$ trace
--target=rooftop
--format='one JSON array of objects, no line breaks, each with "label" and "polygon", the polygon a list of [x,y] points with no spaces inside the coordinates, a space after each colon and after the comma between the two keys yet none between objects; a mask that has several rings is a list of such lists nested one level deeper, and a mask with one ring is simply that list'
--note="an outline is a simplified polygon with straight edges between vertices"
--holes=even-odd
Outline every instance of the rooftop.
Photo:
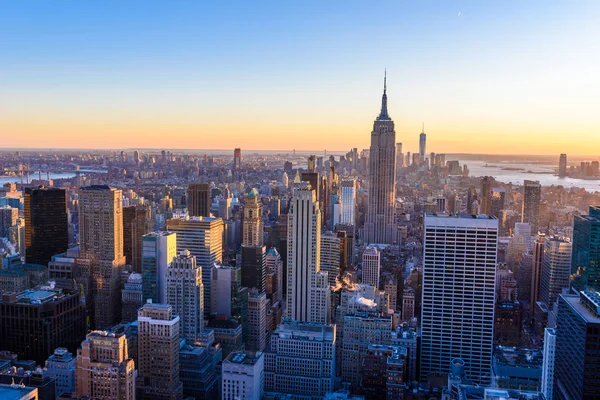
[{"label": "rooftop", "polygon": [[233,352],[226,358],[225,362],[230,363],[249,365],[253,365],[262,357],[263,353],[261,352],[251,352],[241,351],[239,352]]},{"label": "rooftop", "polygon": [[16,385],[10,385],[0,384],[0,398],[4,400],[19,400],[24,398],[28,398],[35,392],[36,396],[30,398],[37,398],[37,388],[33,388]]}]

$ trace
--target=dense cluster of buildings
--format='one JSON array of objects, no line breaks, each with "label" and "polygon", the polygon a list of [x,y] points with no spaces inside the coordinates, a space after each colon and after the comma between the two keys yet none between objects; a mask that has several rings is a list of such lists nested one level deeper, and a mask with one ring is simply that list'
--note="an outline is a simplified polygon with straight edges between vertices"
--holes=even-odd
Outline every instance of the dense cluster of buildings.
[{"label": "dense cluster of buildings", "polygon": [[[385,82],[381,109],[374,122],[369,150],[353,149],[340,157],[306,155],[243,156],[238,147],[231,156],[165,152],[40,155],[29,157],[30,164],[83,167],[71,178],[5,184],[0,192],[0,235],[2,242],[0,277],[0,398],[35,399],[458,399],[594,399],[600,392],[598,341],[600,337],[600,210],[600,196],[526,180],[522,186],[502,183],[491,177],[471,178],[468,168],[442,154],[426,153],[427,137],[423,129],[419,136],[419,152],[403,153],[388,108]],[[0,165],[7,172],[23,161],[19,153],[0,155]],[[558,175],[578,175],[562,155]],[[594,163],[580,166],[586,177],[595,173]]]}]

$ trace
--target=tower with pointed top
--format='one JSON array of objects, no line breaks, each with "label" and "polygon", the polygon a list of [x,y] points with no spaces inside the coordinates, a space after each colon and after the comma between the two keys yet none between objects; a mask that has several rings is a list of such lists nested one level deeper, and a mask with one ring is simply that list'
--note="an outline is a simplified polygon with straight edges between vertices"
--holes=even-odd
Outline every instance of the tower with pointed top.
[{"label": "tower with pointed top", "polygon": [[388,114],[387,103],[387,94],[386,75],[384,75],[384,89],[382,100],[381,112],[374,122],[371,138],[369,165],[369,191],[368,206],[363,235],[363,241],[367,243],[398,244],[397,226],[395,219],[395,186],[396,170],[395,166],[396,156],[395,132],[394,123]]},{"label": "tower with pointed top", "polygon": [[420,132],[419,139],[419,157],[421,162],[424,162],[426,153],[426,135],[424,132],[424,123],[423,126],[421,134]]}]

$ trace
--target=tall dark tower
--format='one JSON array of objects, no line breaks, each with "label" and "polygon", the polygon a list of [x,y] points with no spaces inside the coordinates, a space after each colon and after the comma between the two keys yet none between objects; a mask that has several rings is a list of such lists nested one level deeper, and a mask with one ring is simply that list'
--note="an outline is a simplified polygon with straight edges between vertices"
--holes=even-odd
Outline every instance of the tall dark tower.
[{"label": "tall dark tower", "polygon": [[210,207],[211,203],[210,194],[210,188],[209,184],[201,183],[197,183],[195,184],[189,184],[188,191],[188,198],[187,198],[189,214],[191,216],[195,216],[210,217]]},{"label": "tall dark tower", "polygon": [[25,192],[24,201],[25,231],[26,262],[47,266],[52,256],[66,251],[68,247],[68,222],[66,200],[66,194],[64,189],[41,187],[37,189],[26,188]]},{"label": "tall dark tower", "polygon": [[386,78],[384,76],[384,89],[380,114],[374,122],[373,130],[371,134],[369,182],[369,194],[367,214],[364,229],[363,242],[370,243],[392,244],[397,243],[397,225],[395,219],[395,210],[394,206],[395,198],[395,158],[396,148],[394,123],[389,116],[387,107]]}]

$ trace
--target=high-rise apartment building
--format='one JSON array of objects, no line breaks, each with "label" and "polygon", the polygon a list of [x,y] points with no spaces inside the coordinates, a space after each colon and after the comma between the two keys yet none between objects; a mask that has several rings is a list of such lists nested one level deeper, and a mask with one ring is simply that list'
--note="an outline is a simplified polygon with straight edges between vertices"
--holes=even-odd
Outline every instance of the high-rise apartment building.
[{"label": "high-rise apartment building", "polygon": [[590,206],[588,216],[573,215],[573,243],[571,272],[573,279],[571,283],[573,289],[577,291],[583,290],[587,287],[600,291],[600,206]]},{"label": "high-rise apartment building", "polygon": [[177,234],[177,251],[189,250],[191,255],[196,257],[197,264],[202,267],[203,282],[204,288],[204,311],[205,315],[210,315],[211,278],[212,270],[215,264],[222,262],[223,240],[223,235],[224,225],[221,218],[190,217],[188,218],[169,219],[167,222],[167,230]]},{"label": "high-rise apartment building", "polygon": [[65,347],[74,353],[85,336],[86,330],[86,312],[79,291],[64,291],[42,286],[34,289],[16,293],[5,292],[0,299],[0,339],[1,347],[18,354],[19,358],[34,360],[41,366],[56,347]]},{"label": "high-rise apartment building", "polygon": [[364,243],[371,243],[396,244],[398,239],[397,225],[395,219],[395,178],[396,174],[395,157],[395,132],[394,123],[388,114],[387,105],[386,83],[384,77],[384,91],[382,99],[382,105],[380,114],[375,121],[371,135],[371,141],[369,163],[369,180],[368,205],[366,219],[364,227]]},{"label": "high-rise apartment building", "polygon": [[248,307],[247,326],[248,332],[246,344],[246,349],[254,351],[263,351],[266,346],[267,326],[266,322],[267,316],[267,301],[266,294],[253,290],[248,294]]},{"label": "high-rise apartment building", "polygon": [[123,228],[122,191],[105,185],[96,185],[80,188],[79,193],[79,216],[80,258],[89,261],[92,286],[91,296],[86,296],[93,316],[94,325],[96,329],[105,329],[119,322],[121,314],[120,304],[120,291],[121,287],[120,276],[121,270],[126,261],[123,251]]},{"label": "high-rise apartment building", "polygon": [[139,204],[133,206],[123,207],[123,227],[124,253],[127,264],[132,265],[134,272],[141,272],[142,244],[142,236],[151,232],[153,227],[152,218],[152,212],[149,206]]},{"label": "high-rise apartment building", "polygon": [[569,288],[571,268],[571,256],[572,244],[568,239],[556,237],[546,237],[544,241],[544,252],[542,266],[540,286],[540,300],[544,302],[550,309],[564,288]]},{"label": "high-rise apartment building", "polygon": [[188,184],[187,202],[188,206],[188,212],[190,217],[210,217],[211,198],[210,188],[209,184],[203,183]]},{"label": "high-rise apartment building", "polygon": [[128,343],[125,335],[112,333],[105,331],[92,331],[86,337],[77,353],[76,370],[76,392],[77,398],[111,399],[122,400],[132,400],[136,399],[135,388],[135,367],[134,362],[128,355]]},{"label": "high-rise apartment building", "polygon": [[142,237],[142,273],[143,301],[150,299],[154,302],[159,303],[166,303],[166,283],[165,279],[168,268],[177,254],[177,234],[174,232],[159,232],[148,233]]},{"label": "high-rise apartment building", "polygon": [[336,326],[311,323],[303,323],[285,319],[279,326],[272,336],[270,345],[265,352],[265,391],[282,394],[286,394],[301,398],[320,398],[333,390],[335,375]]},{"label": "high-rise apartment building", "polygon": [[529,223],[531,225],[533,234],[537,234],[539,229],[539,220],[541,196],[541,184],[537,181],[525,180],[523,186],[524,190],[522,208],[522,218],[521,222]]},{"label": "high-rise apartment building", "polygon": [[221,400],[245,400],[260,399],[263,397],[265,368],[264,355],[262,352],[251,352],[242,351],[238,352],[233,352],[222,362],[222,371]]},{"label": "high-rise apartment building", "polygon": [[300,187],[296,188],[290,203],[288,222],[287,304],[287,316],[301,322],[313,322],[326,323],[329,318],[329,288],[327,272],[320,272],[320,256],[321,214],[315,192],[304,182]]},{"label": "high-rise apartment building", "polygon": [[556,336],[556,344],[554,366],[554,385],[552,393],[552,399],[557,400],[584,399],[597,399],[600,392],[600,370],[598,366],[600,362],[600,354],[598,350],[598,344],[600,340],[600,294],[593,289],[581,291],[579,295],[567,295],[561,294],[558,299],[558,312],[555,332]]},{"label": "high-rise apartment building", "polygon": [[174,314],[171,305],[147,303],[138,311],[138,368],[139,380],[138,393],[144,398],[178,400],[182,399],[182,393],[183,387],[179,377],[180,318]]},{"label": "high-rise apartment building", "polygon": [[356,180],[352,179],[346,179],[341,182],[341,214],[340,223],[344,224],[348,224],[355,225],[356,203]]},{"label": "high-rise apartment building", "polygon": [[173,313],[179,316],[180,320],[180,333],[181,337],[193,342],[199,339],[204,328],[204,298],[202,278],[202,268],[196,264],[196,258],[190,255],[189,251],[182,251],[173,261],[167,270],[166,279],[166,302],[173,307]]},{"label": "high-rise apartment building", "polygon": [[562,178],[567,176],[567,154],[560,154],[559,165],[558,176]]},{"label": "high-rise apartment building", "polygon": [[38,264],[46,266],[54,255],[64,253],[68,247],[68,219],[66,201],[66,193],[64,189],[40,187],[36,189],[26,188],[24,196],[25,240],[26,251],[25,255],[27,263]]},{"label": "high-rise apartment building", "polygon": [[379,251],[374,247],[368,247],[363,251],[362,264],[362,283],[373,286],[377,289],[379,286],[379,282],[381,262],[381,256]]},{"label": "high-rise apartment building", "polygon": [[467,376],[475,382],[483,384],[491,382],[490,372],[492,361],[496,270],[498,242],[498,221],[494,217],[465,215],[453,216],[428,214],[425,218],[423,281],[421,368],[421,379],[425,380],[430,373],[438,371],[449,371],[452,359],[459,357],[466,361]]},{"label": "high-rise apartment building", "polygon": [[267,297],[271,300],[271,304],[274,304],[283,300],[283,282],[285,278],[283,270],[283,261],[277,250],[273,247],[268,250],[265,257],[265,262],[267,270],[267,276],[266,291]]},{"label": "high-rise apartment building", "polygon": [[262,210],[262,205],[258,190],[255,188],[249,192],[244,202],[243,217],[243,238],[242,245],[247,246],[263,246],[263,233]]}]

